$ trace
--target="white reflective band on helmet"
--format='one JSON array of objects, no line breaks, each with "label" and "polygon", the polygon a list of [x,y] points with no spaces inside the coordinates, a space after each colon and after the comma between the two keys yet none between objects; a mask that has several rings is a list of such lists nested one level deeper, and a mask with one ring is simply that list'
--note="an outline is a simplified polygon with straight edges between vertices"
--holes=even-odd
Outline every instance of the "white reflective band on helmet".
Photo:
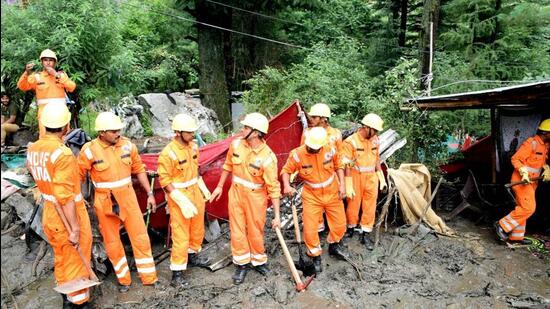
[{"label": "white reflective band on helmet", "polygon": [[[56,200],[55,196],[47,194],[42,194],[43,199],[54,203],[57,203],[57,198]],[[75,196],[74,201],[77,202],[82,201],[83,199],[82,195],[80,193]]]},{"label": "white reflective band on helmet", "polygon": [[181,264],[175,264],[171,263],[170,266],[170,270],[173,271],[179,271],[186,270],[187,268],[187,263]]},{"label": "white reflective band on helmet", "polygon": [[353,167],[353,168],[361,173],[367,173],[374,172],[375,170],[375,166],[363,166],[365,167],[357,166],[357,165]]},{"label": "white reflective band on helmet", "polygon": [[540,173],[542,169],[540,168],[535,168],[527,166],[524,166],[525,169],[530,173],[536,174],[540,174]]},{"label": "white reflective band on helmet", "polygon": [[232,179],[234,183],[240,184],[250,189],[259,189],[263,187],[263,184],[257,184],[246,180],[236,176],[232,176],[234,177]]},{"label": "white reflective band on helmet", "polygon": [[115,188],[120,187],[127,184],[131,183],[131,177],[128,177],[117,181],[111,182],[97,182],[99,183],[93,182],[93,183],[96,188]]},{"label": "white reflective band on helmet", "polygon": [[312,188],[318,189],[319,188],[323,188],[329,186],[334,180],[334,175],[336,174],[332,174],[330,178],[327,180],[323,182],[319,183],[313,183],[305,181],[306,184]]},{"label": "white reflective band on helmet", "polygon": [[66,102],[66,98],[46,98],[44,99],[37,99],[36,101],[37,105],[43,105],[52,103],[65,104]]},{"label": "white reflective band on helmet", "polygon": [[68,294],[67,295],[67,301],[68,299],[71,303],[75,303],[83,301],[89,298],[89,294],[87,290],[86,292],[82,293],[72,296]]},{"label": "white reflective band on helmet", "polygon": [[198,183],[198,178],[194,178],[190,180],[185,182],[177,182],[171,184],[177,189],[181,189],[189,187]]}]

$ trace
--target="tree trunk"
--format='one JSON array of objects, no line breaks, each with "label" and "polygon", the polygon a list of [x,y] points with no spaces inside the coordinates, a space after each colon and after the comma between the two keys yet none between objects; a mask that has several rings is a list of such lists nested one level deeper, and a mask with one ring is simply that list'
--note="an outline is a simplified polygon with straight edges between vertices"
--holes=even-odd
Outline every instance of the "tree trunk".
[{"label": "tree trunk", "polygon": [[399,41],[398,43],[400,47],[404,47],[406,42],[406,33],[407,25],[408,5],[408,0],[401,0],[401,7],[400,26],[399,37]]},{"label": "tree trunk", "polygon": [[[421,73],[424,78],[429,73],[430,51],[430,22],[433,22],[433,39],[434,51],[435,49],[435,43],[437,35],[437,27],[439,20],[440,0],[425,0],[424,5],[422,20],[422,30],[420,34],[420,46]],[[428,87],[424,80],[421,83],[421,88],[425,90]]]},{"label": "tree trunk", "polygon": [[[226,77],[224,35],[227,35],[221,30],[198,24],[199,67],[199,85],[202,97],[202,104],[207,107],[212,108],[216,113],[225,131],[231,130],[231,119],[229,98],[230,98]],[[210,4],[203,0],[195,0],[196,14],[197,21],[214,25],[226,28],[230,28],[231,22],[231,13],[222,7],[216,5]]]}]

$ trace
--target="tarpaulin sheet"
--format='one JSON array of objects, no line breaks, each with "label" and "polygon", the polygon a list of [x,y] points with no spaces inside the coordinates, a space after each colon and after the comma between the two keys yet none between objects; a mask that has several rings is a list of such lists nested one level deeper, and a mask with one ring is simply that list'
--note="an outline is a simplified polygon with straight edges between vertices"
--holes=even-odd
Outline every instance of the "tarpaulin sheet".
[{"label": "tarpaulin sheet", "polygon": [[[281,170],[291,150],[299,146],[303,128],[298,114],[301,109],[299,102],[295,101],[288,107],[269,121],[269,130],[266,136],[266,142],[276,155],[278,160],[278,169]],[[200,172],[208,188],[213,192],[220,178],[224,161],[231,141],[239,136],[233,136],[221,141],[201,147],[199,158]],[[223,188],[223,193],[220,200],[211,204],[207,202],[206,209],[209,219],[214,219],[219,218],[224,219],[228,219],[228,199],[227,194],[232,180],[229,176]],[[168,218],[165,209],[163,208],[151,215],[151,226],[156,229],[165,229],[168,224]],[[158,153],[156,154],[142,154],[141,157],[148,171],[156,171],[157,167]],[[146,194],[135,181],[134,186],[143,213],[146,209]],[[155,197],[158,204],[166,199],[158,181],[155,184]]]}]

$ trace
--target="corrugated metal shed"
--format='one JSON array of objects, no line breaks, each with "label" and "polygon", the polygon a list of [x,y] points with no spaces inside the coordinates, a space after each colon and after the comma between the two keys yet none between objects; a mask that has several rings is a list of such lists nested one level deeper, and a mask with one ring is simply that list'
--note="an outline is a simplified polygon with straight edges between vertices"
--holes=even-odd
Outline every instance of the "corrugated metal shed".
[{"label": "corrugated metal shed", "polygon": [[437,96],[410,98],[405,101],[410,104],[414,104],[419,108],[425,110],[444,110],[467,109],[509,108],[536,107],[545,107],[550,111],[550,80],[526,84],[485,90]]}]

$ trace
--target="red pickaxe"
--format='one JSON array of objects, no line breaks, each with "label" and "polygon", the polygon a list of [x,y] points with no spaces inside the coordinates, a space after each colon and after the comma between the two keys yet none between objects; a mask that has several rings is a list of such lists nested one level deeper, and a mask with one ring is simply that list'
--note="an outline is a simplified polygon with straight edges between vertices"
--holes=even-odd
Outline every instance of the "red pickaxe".
[{"label": "red pickaxe", "polygon": [[300,292],[304,291],[314,278],[314,275],[306,278],[304,282],[302,281],[298,272],[296,268],[293,260],[287,247],[282,234],[279,227],[275,229],[275,230],[288,264],[292,275],[296,284],[296,291]]}]

